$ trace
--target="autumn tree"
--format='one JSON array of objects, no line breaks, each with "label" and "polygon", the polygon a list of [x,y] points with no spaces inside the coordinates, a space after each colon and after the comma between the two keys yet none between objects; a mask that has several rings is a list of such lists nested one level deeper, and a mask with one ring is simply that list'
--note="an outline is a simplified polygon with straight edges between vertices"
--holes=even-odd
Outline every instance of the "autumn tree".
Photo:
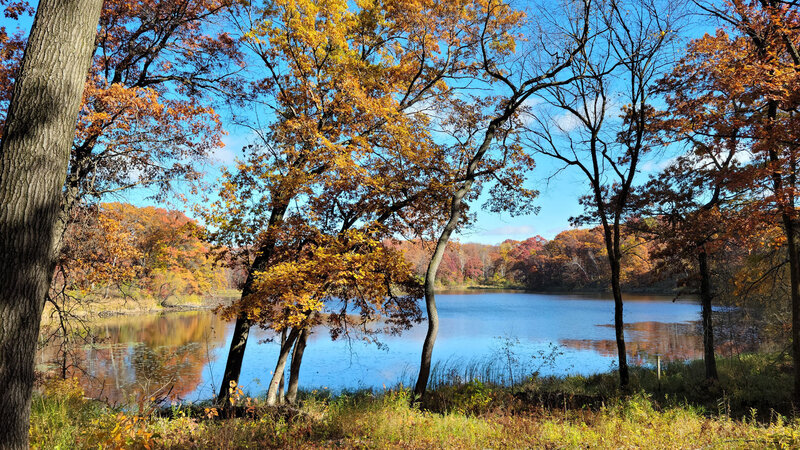
[{"label": "autumn tree", "polygon": [[[354,7],[343,1],[307,2],[278,1],[241,6],[233,20],[246,35],[249,52],[262,63],[262,73],[251,83],[257,97],[247,100],[248,107],[266,107],[248,124],[257,136],[255,144],[246,148],[247,157],[234,172],[225,175],[219,201],[209,212],[209,222],[220,230],[216,238],[229,248],[246,250],[251,262],[241,301],[234,304],[237,319],[219,397],[224,403],[230,385],[237,382],[250,326],[256,317],[247,298],[258,297],[257,280],[279,261],[281,237],[287,230],[286,218],[295,216],[300,205],[307,205],[308,226],[325,218],[326,205],[335,202],[340,234],[375,222],[396,221],[410,227],[424,226],[419,211],[436,211],[438,189],[444,184],[429,181],[442,173],[440,147],[431,145],[427,125],[430,120],[420,106],[435,102],[450,91],[444,81],[458,66],[470,47],[462,38],[469,35],[461,15],[471,2],[377,2]],[[278,365],[283,367],[289,347],[283,346]],[[298,327],[296,333],[287,335],[287,342],[292,342],[304,327]],[[418,213],[398,214],[405,207]],[[270,120],[262,126],[260,118]],[[277,322],[276,330],[286,326]]]},{"label": "autumn tree", "polygon": [[687,54],[660,83],[667,94],[668,115],[650,125],[664,132],[664,144],[685,146],[685,151],[671,162],[669,166],[651,179],[642,191],[637,209],[641,215],[658,217],[641,223],[664,245],[658,252],[664,266],[686,267],[696,275],[682,281],[698,292],[701,300],[705,367],[707,380],[717,380],[712,313],[712,302],[715,296],[712,278],[713,258],[720,254],[730,242],[744,243],[752,232],[753,222],[745,218],[749,206],[745,199],[748,187],[749,170],[742,165],[751,157],[742,144],[748,140],[743,134],[744,110],[738,98],[698,92],[697,88],[704,76],[696,68],[697,61],[695,51],[703,40],[690,43]]},{"label": "autumn tree", "polygon": [[[489,98],[473,97],[452,100],[443,125],[451,132],[457,158],[452,165],[455,169],[446,220],[439,233],[425,275],[425,295],[428,326],[420,360],[420,368],[414,390],[415,399],[424,396],[428,383],[434,346],[439,326],[435,295],[437,273],[451,236],[465,221],[468,201],[478,197],[482,185],[489,186],[490,199],[486,206],[494,212],[508,211],[513,214],[528,210],[537,192],[522,187],[525,171],[533,166],[533,161],[521,150],[514,132],[519,111],[528,99],[537,92],[569,81],[569,77],[561,78],[582,48],[589,34],[589,2],[574,2],[567,7],[565,17],[549,24],[524,21],[522,12],[512,9],[506,2],[491,0],[480,3],[474,34],[478,44],[476,64],[472,71],[476,79],[482,79],[492,94]],[[516,51],[514,35],[521,31],[535,33],[539,45]],[[557,37],[551,42],[545,37],[551,34]]]},{"label": "autumn tree", "polygon": [[677,37],[682,12],[679,4],[664,4],[650,0],[619,1],[613,0],[599,4],[593,19],[593,28],[600,31],[597,36],[574,60],[571,69],[577,75],[572,83],[552,87],[542,92],[543,105],[532,118],[530,146],[537,154],[549,157],[581,172],[589,183],[590,194],[582,199],[587,214],[573,219],[576,224],[601,223],[610,269],[609,283],[614,297],[614,319],[621,387],[627,388],[629,380],[623,321],[623,302],[621,287],[623,249],[622,244],[622,231],[640,163],[652,149],[652,131],[649,125],[656,117],[655,102],[659,99],[655,82],[671,65],[668,50]]},{"label": "autumn tree", "polygon": [[721,128],[730,120],[727,115],[704,114],[714,111],[721,102],[737,105],[738,111],[736,127],[728,132],[727,138],[734,130],[740,137],[738,145],[752,153],[750,170],[738,177],[738,182],[748,184],[755,193],[749,214],[750,220],[779,225],[783,228],[790,278],[790,299],[792,314],[792,352],[795,371],[794,397],[800,398],[800,294],[800,261],[798,251],[796,192],[797,184],[796,174],[799,147],[797,118],[800,57],[799,11],[796,4],[779,1],[745,1],[735,0],[720,6],[701,4],[703,9],[723,23],[713,36],[708,34],[694,42],[685,59],[685,64],[693,75],[686,78],[697,97],[696,104],[702,121]]},{"label": "autumn tree", "polygon": [[221,269],[213,267],[214,254],[204,240],[204,228],[180,212],[153,207],[138,207],[125,203],[102,203],[92,207],[82,209],[83,219],[70,224],[65,235],[65,243],[59,263],[58,279],[65,289],[82,293],[86,296],[97,295],[99,290],[104,290],[103,298],[108,297],[110,287],[135,286],[144,294],[157,297],[164,307],[170,295],[204,295],[224,285]]},{"label": "autumn tree", "polygon": [[[55,259],[61,250],[63,236],[71,220],[80,214],[75,208],[102,200],[105,196],[135,187],[145,187],[163,199],[178,181],[190,181],[196,188],[200,175],[200,166],[221,144],[222,128],[220,118],[212,106],[220,96],[230,95],[237,85],[233,75],[241,69],[235,40],[226,32],[220,30],[222,16],[232,2],[228,0],[104,1],[97,36],[71,151],[67,179],[64,186],[52,251]],[[10,36],[4,31],[0,38],[0,56],[4,64],[0,77],[0,116],[4,116],[7,104],[4,100],[12,88],[19,65],[20,48],[26,40],[21,33]],[[14,1],[15,12],[21,11],[26,2]]]},{"label": "autumn tree", "polygon": [[0,419],[4,425],[0,431],[0,447],[12,449],[28,448],[30,404],[34,378],[34,359],[44,299],[52,278],[54,262],[51,251],[58,212],[60,190],[62,186],[82,90],[85,82],[102,2],[98,0],[40,0],[9,104],[0,145],[0,277],[2,288],[0,295],[0,388]]}]

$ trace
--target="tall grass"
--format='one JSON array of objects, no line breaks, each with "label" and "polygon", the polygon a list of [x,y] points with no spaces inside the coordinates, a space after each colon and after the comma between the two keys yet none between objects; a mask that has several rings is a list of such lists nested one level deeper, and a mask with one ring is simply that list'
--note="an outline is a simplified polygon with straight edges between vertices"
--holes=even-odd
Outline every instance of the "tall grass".
[{"label": "tall grass", "polygon": [[408,389],[332,393],[327,390],[303,391],[301,408],[271,408],[258,399],[237,398],[237,416],[216,410],[209,405],[178,405],[159,411],[148,407],[129,412],[85,399],[76,384],[51,382],[34,401],[30,442],[37,448],[495,448],[797,448],[800,444],[800,422],[774,408],[787,400],[790,387],[785,358],[779,355],[747,355],[720,362],[720,382],[712,385],[703,382],[702,362],[667,364],[660,381],[649,367],[632,370],[633,396],[618,392],[616,373],[560,378],[529,375],[508,386],[507,367],[498,362],[476,361],[459,366],[454,360],[440,365],[425,404],[413,403]]}]

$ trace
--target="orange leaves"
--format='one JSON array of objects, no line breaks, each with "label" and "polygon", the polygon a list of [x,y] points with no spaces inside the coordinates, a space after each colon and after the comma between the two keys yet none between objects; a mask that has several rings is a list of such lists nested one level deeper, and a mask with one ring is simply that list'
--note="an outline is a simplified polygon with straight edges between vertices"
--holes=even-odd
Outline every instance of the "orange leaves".
[{"label": "orange leaves", "polygon": [[77,221],[71,225],[65,238],[66,246],[63,265],[70,278],[71,288],[89,290],[107,286],[134,285],[156,296],[168,296],[172,294],[205,294],[213,289],[223,287],[224,281],[222,270],[214,267],[210,258],[210,248],[199,238],[200,230],[195,223],[179,212],[155,208],[138,208],[130,204],[111,203],[103,204],[98,211],[86,211],[84,220]]},{"label": "orange leaves", "polygon": [[[263,65],[262,79],[252,81],[260,103],[270,106],[268,124],[252,124],[260,131],[258,143],[248,148],[247,160],[233,173],[225,173],[220,199],[207,211],[218,241],[254,262],[252,292],[226,312],[231,315],[243,313],[267,327],[310,326],[325,319],[336,337],[357,320],[363,324],[384,316],[392,329],[402,329],[420,316],[416,301],[422,293],[408,263],[380,242],[400,234],[430,234],[439,223],[465,159],[460,148],[435,142],[432,130],[443,123],[436,113],[449,113],[449,101],[454,97],[449,82],[452,76],[471,76],[468,67],[475,68],[480,37],[474,32],[488,14],[486,39],[496,43],[495,54],[508,53],[513,48],[506,32],[515,26],[520,16],[497,1],[365,0],[354,2],[340,0],[275,0],[238,16],[247,47]],[[471,119],[495,104],[464,107]],[[517,148],[509,158],[522,165],[528,163]],[[518,171],[500,175],[505,181],[520,182]]]},{"label": "orange leaves", "polygon": [[[239,303],[224,310],[224,314],[233,315],[243,312],[252,320],[277,330],[289,327],[307,327],[326,322],[335,335],[344,333],[349,323],[347,313],[357,314],[365,321],[373,321],[386,316],[402,327],[420,314],[414,303],[406,304],[404,296],[413,294],[416,281],[410,267],[397,251],[386,247],[373,237],[374,229],[352,230],[336,235],[326,234],[315,228],[293,221],[292,228],[285,228],[279,232],[278,242],[269,269],[255,273],[254,292]],[[404,290],[400,297],[394,290]]]},{"label": "orange leaves", "polygon": [[[704,242],[709,252],[720,249],[725,242],[736,242],[742,246],[752,235],[759,236],[768,225],[780,219],[781,213],[796,220],[796,162],[800,152],[800,138],[796,131],[800,126],[795,113],[800,103],[800,57],[795,53],[800,40],[800,17],[796,9],[777,3],[731,0],[719,12],[727,17],[726,28],[691,42],[685,55],[669,76],[662,80],[662,88],[667,88],[670,118],[661,124],[670,135],[691,144],[692,150],[678,160],[663,176],[665,183],[674,183],[677,193],[664,200],[665,204],[673,203],[673,209],[683,209],[684,218],[678,221],[675,249],[695,248],[692,243]],[[714,191],[719,205],[702,207]]]}]

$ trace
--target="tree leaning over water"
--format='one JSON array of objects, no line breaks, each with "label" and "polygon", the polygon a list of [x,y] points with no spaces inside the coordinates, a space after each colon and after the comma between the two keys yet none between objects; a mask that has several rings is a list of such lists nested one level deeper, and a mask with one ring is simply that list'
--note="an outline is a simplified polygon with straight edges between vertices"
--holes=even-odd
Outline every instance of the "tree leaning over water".
[{"label": "tree leaning over water", "polygon": [[[499,1],[488,1],[476,32],[479,45],[475,77],[489,80],[489,89],[501,90],[502,94],[493,93],[491,98],[474,98],[467,102],[457,101],[452,109],[455,146],[462,159],[453,165],[459,169],[454,174],[446,221],[437,240],[424,277],[424,287],[428,326],[421,353],[420,366],[413,396],[418,399],[425,395],[431,369],[433,349],[438,332],[439,322],[435,296],[435,287],[437,272],[452,234],[466,221],[467,201],[476,197],[482,180],[487,179],[494,183],[487,206],[494,212],[508,211],[514,213],[530,210],[531,200],[537,193],[522,187],[524,169],[533,167],[533,160],[524,155],[514,136],[519,111],[536,92],[571,81],[572,77],[559,78],[582,50],[589,36],[589,21],[592,1],[570,2],[566,10],[573,9],[572,16],[567,12],[566,25],[559,29],[539,28],[534,21],[526,22],[537,34],[538,45],[533,45],[523,57],[516,53],[514,42],[498,46],[501,36],[512,36],[512,30],[519,31],[522,14],[510,10],[506,3]],[[545,37],[550,33],[557,36],[551,40]]]},{"label": "tree leaning over water", "polygon": [[0,147],[0,393],[0,448],[21,449],[28,447],[30,404],[34,378],[34,359],[43,305],[52,277],[55,262],[50,251],[59,208],[60,193],[64,183],[76,119],[93,49],[102,0],[40,0],[12,97]]},{"label": "tree leaning over water", "polygon": [[[443,183],[419,184],[438,174],[434,166],[439,148],[430,143],[425,104],[435,104],[450,91],[445,81],[462,63],[462,59],[469,49],[462,13],[472,7],[470,1],[413,3],[388,0],[351,9],[345,1],[326,2],[323,7],[314,2],[283,1],[243,5],[233,19],[246,37],[246,46],[263,69],[251,83],[255,94],[242,105],[258,110],[257,117],[245,124],[254,131],[256,144],[246,147],[247,158],[234,172],[225,176],[219,202],[210,208],[209,221],[218,228],[217,239],[231,249],[245,249],[249,269],[241,300],[226,310],[237,318],[218,401],[225,403],[230,386],[237,383],[250,328],[266,310],[247,309],[249,297],[258,298],[257,279],[279,263],[288,230],[305,214],[296,214],[303,207],[310,223],[323,211],[307,208],[317,198],[324,198],[330,192],[354,190],[351,197],[331,198],[341,215],[339,234],[368,224],[376,214],[363,215],[361,209],[338,208],[366,194],[366,204],[383,203],[403,207],[429,199],[416,191],[433,186],[439,190]],[[287,334],[287,342],[296,340],[301,328]],[[285,365],[288,346],[281,353],[280,368]],[[413,225],[417,219],[412,215],[407,220]],[[310,318],[304,311],[295,317]],[[275,322],[276,331],[286,324]],[[428,175],[412,177],[424,170]],[[257,119],[270,119],[266,125]]]}]

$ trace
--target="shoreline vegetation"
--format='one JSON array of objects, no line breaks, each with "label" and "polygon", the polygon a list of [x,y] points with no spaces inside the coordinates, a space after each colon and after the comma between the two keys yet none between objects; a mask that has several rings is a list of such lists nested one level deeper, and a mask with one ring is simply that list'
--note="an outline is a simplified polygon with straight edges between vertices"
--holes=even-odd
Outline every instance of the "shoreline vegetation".
[{"label": "shoreline vegetation", "polygon": [[[222,304],[227,304],[240,297],[241,293],[234,289],[225,289],[212,292],[206,295],[185,294],[169,296],[165,299],[160,299],[153,296],[136,293],[131,295],[119,296],[110,296],[106,298],[101,298],[94,296],[82,297],[68,313],[72,317],[89,320],[120,315],[133,315],[207,310],[211,310]],[[57,320],[58,315],[53,306],[49,304],[44,307],[43,323],[47,325],[48,321]]]},{"label": "shoreline vegetation", "polygon": [[432,374],[432,389],[422,404],[411,401],[409,388],[399,385],[390,389],[331,392],[326,389],[301,391],[299,407],[267,407],[262,397],[251,397],[242,389],[232,389],[231,408],[217,409],[209,402],[186,404],[134,399],[124,406],[113,407],[86,397],[75,380],[46,380],[41,383],[33,401],[31,444],[33,448],[338,448],[585,448],[589,447],[626,448],[796,448],[800,443],[800,421],[792,418],[791,387],[791,361],[785,353],[759,353],[719,359],[720,382],[705,383],[702,360],[665,364],[660,380],[652,367],[632,367],[631,388],[627,394],[619,390],[615,371],[588,376],[546,377],[529,376],[515,385],[505,386],[476,378],[466,381],[454,367],[445,367]]}]

